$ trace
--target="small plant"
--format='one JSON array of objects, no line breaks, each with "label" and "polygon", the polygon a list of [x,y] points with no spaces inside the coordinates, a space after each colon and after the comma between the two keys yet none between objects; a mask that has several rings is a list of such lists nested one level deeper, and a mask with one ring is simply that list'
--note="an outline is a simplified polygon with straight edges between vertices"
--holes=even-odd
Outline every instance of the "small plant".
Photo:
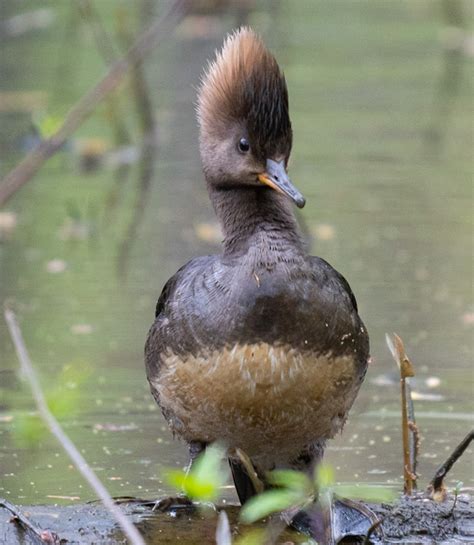
[{"label": "small plant", "polygon": [[453,504],[451,511],[451,515],[453,515],[455,508],[457,503],[458,497],[463,487],[464,483],[460,481],[459,480],[453,490],[454,499]]},{"label": "small plant", "polygon": [[316,468],[312,479],[304,472],[292,470],[276,470],[268,473],[268,482],[275,487],[260,494],[250,499],[243,507],[240,514],[240,520],[245,523],[253,523],[272,514],[295,508],[304,508],[318,500],[323,506],[330,503],[333,493],[343,496],[354,497],[362,500],[391,502],[395,496],[391,489],[370,486],[348,485],[336,485],[334,470],[329,464],[319,464]]},{"label": "small plant", "polygon": [[225,453],[225,449],[219,445],[212,445],[207,447],[205,452],[196,459],[189,470],[174,469],[168,470],[165,474],[166,481],[177,490],[182,492],[191,500],[205,502],[214,502],[219,498],[220,490],[224,483],[227,475],[223,469],[223,460]]},{"label": "small plant", "polygon": [[275,487],[259,494],[250,499],[243,507],[240,513],[240,520],[245,523],[253,523],[274,513],[281,512],[294,507],[302,507],[309,502],[314,495],[314,487],[310,478],[302,472],[293,470],[276,470],[268,473],[268,482]]}]

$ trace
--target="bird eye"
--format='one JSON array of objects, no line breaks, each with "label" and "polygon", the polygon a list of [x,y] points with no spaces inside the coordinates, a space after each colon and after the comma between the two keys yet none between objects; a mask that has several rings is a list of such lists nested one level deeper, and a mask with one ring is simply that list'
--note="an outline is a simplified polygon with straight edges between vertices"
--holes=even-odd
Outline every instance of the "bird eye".
[{"label": "bird eye", "polygon": [[250,149],[250,145],[247,139],[246,138],[242,138],[239,140],[238,147],[239,151],[243,153],[245,153],[249,151]]}]

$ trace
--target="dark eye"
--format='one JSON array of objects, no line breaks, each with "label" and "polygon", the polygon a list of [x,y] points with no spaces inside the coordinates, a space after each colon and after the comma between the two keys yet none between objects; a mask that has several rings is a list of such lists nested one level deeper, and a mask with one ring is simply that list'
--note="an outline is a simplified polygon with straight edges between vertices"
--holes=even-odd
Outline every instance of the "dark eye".
[{"label": "dark eye", "polygon": [[249,151],[250,149],[250,145],[247,139],[246,138],[242,138],[239,140],[238,147],[239,151],[243,153],[245,153]]}]

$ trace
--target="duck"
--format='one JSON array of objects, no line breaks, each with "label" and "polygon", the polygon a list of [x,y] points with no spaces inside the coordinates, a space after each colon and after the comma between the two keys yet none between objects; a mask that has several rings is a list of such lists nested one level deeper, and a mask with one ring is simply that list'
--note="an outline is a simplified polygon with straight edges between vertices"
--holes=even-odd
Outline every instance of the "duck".
[{"label": "duck", "polygon": [[290,468],[311,472],[322,460],[326,442],[341,431],[363,381],[369,361],[369,336],[359,315],[356,299],[346,279],[322,258],[309,255],[294,210],[305,206],[305,199],[287,174],[293,139],[286,79],[276,60],[259,35],[247,26],[231,32],[202,75],[196,105],[202,166],[209,196],[223,232],[222,250],[219,254],[193,257],[166,282],[157,303],[154,321],[148,333],[145,348],[146,375],[153,395],[174,435],[188,444],[190,464],[215,441],[225,444],[237,494],[242,504],[258,492],[248,467],[235,453],[243,450],[261,480],[273,468]]}]

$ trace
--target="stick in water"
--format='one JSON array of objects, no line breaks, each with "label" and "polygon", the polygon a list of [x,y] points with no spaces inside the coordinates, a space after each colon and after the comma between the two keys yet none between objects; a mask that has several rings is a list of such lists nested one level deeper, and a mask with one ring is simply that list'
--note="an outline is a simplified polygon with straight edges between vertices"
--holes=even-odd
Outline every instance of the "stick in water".
[{"label": "stick in water", "polygon": [[444,484],[443,483],[445,477],[455,463],[461,456],[474,438],[474,430],[471,430],[454,450],[443,464],[439,467],[430,483],[429,490],[430,488],[433,494],[437,492],[442,492]]},{"label": "stick in water", "polygon": [[4,315],[21,367],[24,376],[30,385],[34,399],[41,417],[68,455],[74,464],[100,499],[105,507],[118,523],[125,535],[132,545],[145,545],[145,542],[135,526],[121,511],[119,507],[115,504],[111,496],[70,439],[64,432],[48,407],[37,376],[32,364],[15,315],[11,308],[6,308]]}]

